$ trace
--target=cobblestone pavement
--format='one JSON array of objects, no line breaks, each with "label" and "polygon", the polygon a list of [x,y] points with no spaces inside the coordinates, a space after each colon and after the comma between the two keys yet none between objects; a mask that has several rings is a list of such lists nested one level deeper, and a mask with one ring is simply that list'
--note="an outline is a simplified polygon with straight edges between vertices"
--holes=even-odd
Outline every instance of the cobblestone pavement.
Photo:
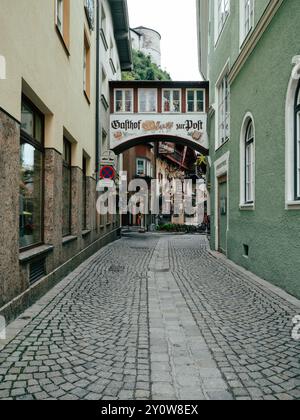
[{"label": "cobblestone pavement", "polygon": [[210,253],[205,239],[200,236],[145,235],[133,234],[103,249],[76,270],[8,328],[16,334],[0,351],[0,399],[90,399],[94,400],[143,399],[300,399],[300,344],[291,339],[292,318],[300,312],[299,306],[279,296],[249,275],[233,267]]}]

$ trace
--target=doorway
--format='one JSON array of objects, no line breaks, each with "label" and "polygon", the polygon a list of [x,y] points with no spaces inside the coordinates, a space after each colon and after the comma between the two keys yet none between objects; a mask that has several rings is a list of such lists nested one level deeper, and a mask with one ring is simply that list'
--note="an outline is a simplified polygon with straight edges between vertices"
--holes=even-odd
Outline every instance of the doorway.
[{"label": "doorway", "polygon": [[219,252],[220,252],[226,255],[227,253],[227,240],[228,218],[228,204],[227,175],[218,178],[218,221],[218,236]]}]

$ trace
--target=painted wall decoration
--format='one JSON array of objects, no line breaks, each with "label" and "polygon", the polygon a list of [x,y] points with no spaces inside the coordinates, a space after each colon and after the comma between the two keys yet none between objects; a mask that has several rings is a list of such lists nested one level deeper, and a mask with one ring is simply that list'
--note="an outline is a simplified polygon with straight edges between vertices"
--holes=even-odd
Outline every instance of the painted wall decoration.
[{"label": "painted wall decoration", "polygon": [[180,137],[195,142],[196,144],[208,149],[207,128],[207,115],[183,114],[179,115],[169,114],[170,115],[160,114],[154,117],[153,115],[147,115],[142,119],[140,114],[132,115],[128,115],[111,114],[111,150],[123,143],[136,138],[157,135],[162,135],[162,142],[164,134],[165,135]]}]

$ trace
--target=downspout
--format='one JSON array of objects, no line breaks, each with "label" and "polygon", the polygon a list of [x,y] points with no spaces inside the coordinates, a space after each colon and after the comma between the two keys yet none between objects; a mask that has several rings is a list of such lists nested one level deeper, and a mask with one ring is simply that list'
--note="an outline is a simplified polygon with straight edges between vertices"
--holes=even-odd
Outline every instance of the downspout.
[{"label": "downspout", "polygon": [[96,167],[95,170],[96,177],[96,181],[98,184],[99,176],[99,168],[100,160],[99,162],[100,148],[100,144],[99,140],[100,132],[99,134],[100,122],[100,117],[99,113],[100,105],[100,89],[99,85],[100,77],[99,73],[100,65],[100,4],[100,0],[97,0],[96,26],[96,156],[95,163]]}]

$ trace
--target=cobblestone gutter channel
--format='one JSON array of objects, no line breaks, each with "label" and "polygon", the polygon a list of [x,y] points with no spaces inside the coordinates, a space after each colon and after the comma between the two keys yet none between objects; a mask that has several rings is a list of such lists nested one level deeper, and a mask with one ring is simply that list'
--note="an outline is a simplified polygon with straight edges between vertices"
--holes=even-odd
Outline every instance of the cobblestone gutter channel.
[{"label": "cobblestone gutter channel", "polygon": [[154,399],[193,399],[197,400],[210,399],[232,399],[227,386],[211,355],[207,346],[176,282],[174,272],[171,273],[169,253],[169,240],[164,238],[159,241],[150,264],[149,283],[150,340],[151,344],[152,393]]},{"label": "cobblestone gutter channel", "polygon": [[245,273],[239,271],[211,255],[205,240],[199,236],[173,236],[131,234],[101,250],[72,273],[8,328],[8,340],[0,344],[0,399],[148,399],[300,399],[300,385],[299,344],[291,339],[292,318],[299,312],[299,306],[288,301],[262,286]]}]

